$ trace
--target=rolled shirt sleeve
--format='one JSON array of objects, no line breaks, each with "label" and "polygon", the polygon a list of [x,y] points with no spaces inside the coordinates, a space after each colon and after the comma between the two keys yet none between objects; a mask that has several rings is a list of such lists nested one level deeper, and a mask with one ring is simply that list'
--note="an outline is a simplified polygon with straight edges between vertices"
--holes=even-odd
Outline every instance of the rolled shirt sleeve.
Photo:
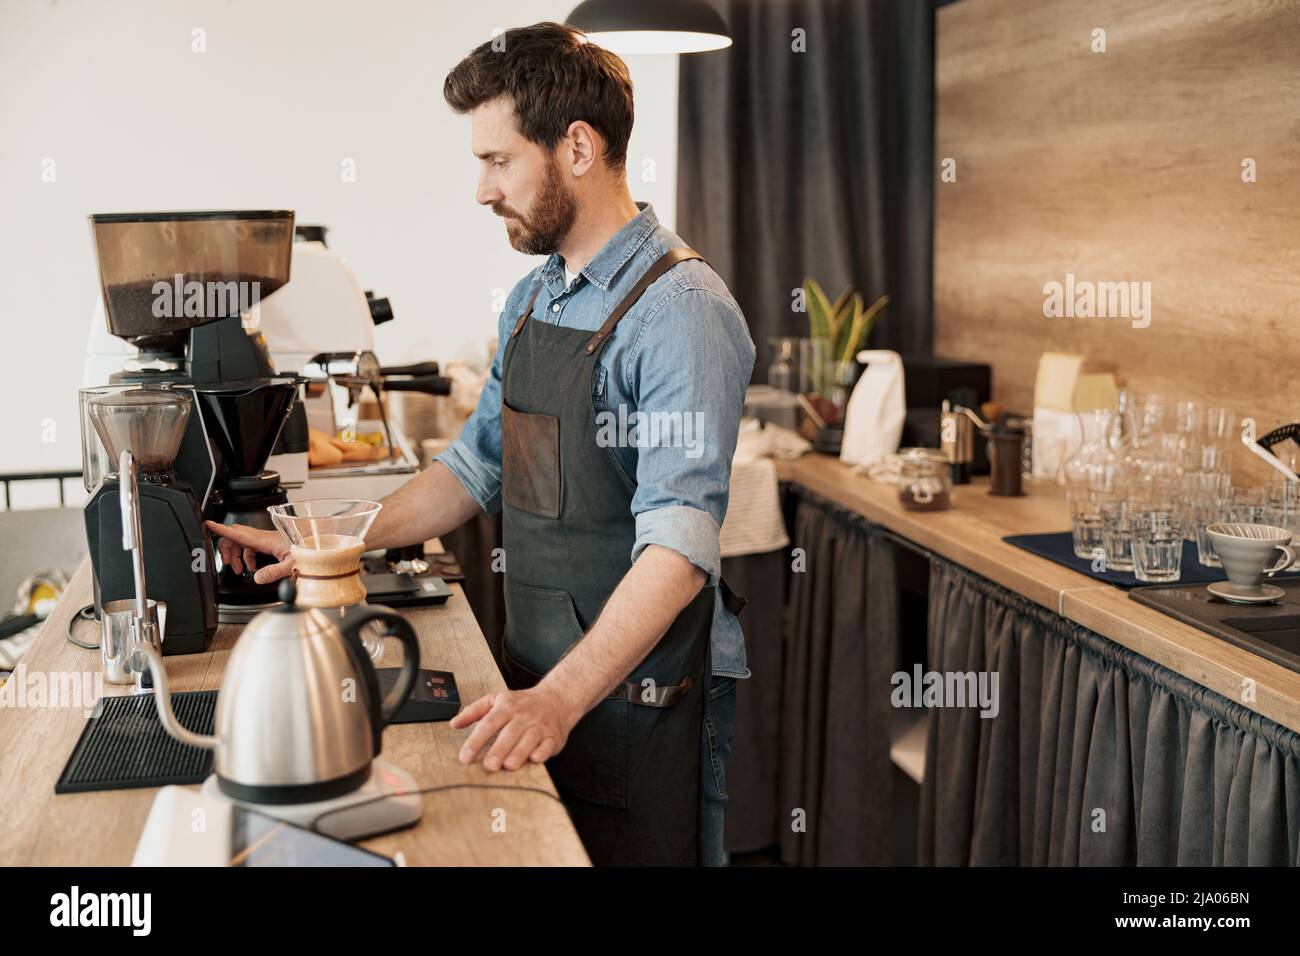
[{"label": "rolled shirt sleeve", "polygon": [[637,532],[631,558],[634,562],[649,544],[673,549],[706,573],[708,587],[718,584],[721,567],[719,533],[727,507],[731,469],[745,393],[754,364],[755,349],[740,311],[731,298],[704,288],[688,288],[670,295],[646,318],[636,346],[625,367],[628,391],[636,399],[637,488],[631,504]]},{"label": "rolled shirt sleeve", "polygon": [[485,514],[492,515],[500,510],[501,471],[499,462],[495,464],[480,457],[474,450],[477,445],[482,452],[481,443],[462,434],[448,448],[433,459],[444,464],[458,479]]},{"label": "rolled shirt sleeve", "polygon": [[721,560],[719,538],[720,527],[712,515],[695,507],[684,505],[669,505],[636,514],[636,536],[632,556],[634,562],[648,544],[657,544],[671,549],[681,554],[708,575],[708,586],[715,586],[720,576]]}]

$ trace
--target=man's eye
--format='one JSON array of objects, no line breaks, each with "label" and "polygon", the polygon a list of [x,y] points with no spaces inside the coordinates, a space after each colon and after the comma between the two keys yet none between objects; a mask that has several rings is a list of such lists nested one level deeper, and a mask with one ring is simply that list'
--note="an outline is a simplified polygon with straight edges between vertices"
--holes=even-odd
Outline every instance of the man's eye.
[{"label": "man's eye", "polygon": [[505,161],[501,160],[497,160],[492,162],[492,166],[495,168],[503,168],[505,165]]}]

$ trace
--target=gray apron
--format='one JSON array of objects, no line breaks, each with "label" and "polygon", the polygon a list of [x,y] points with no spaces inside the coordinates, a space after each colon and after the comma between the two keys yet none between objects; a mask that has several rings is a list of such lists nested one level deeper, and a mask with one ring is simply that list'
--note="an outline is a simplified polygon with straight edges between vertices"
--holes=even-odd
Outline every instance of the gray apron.
[{"label": "gray apron", "polygon": [[[598,445],[592,386],[596,362],[618,322],[651,283],[679,261],[701,257],[690,249],[674,249],[654,263],[596,333],[529,320],[540,286],[515,325],[502,360],[502,479],[506,622],[501,661],[508,686],[517,689],[532,686],[581,640],[631,566],[636,523],[630,507],[637,484],[620,465],[614,448]],[[715,589],[707,586],[686,606],[651,652],[622,684],[577,722],[563,750],[546,764],[595,865],[695,865],[701,861],[702,774],[700,738],[710,679],[710,638]]]}]

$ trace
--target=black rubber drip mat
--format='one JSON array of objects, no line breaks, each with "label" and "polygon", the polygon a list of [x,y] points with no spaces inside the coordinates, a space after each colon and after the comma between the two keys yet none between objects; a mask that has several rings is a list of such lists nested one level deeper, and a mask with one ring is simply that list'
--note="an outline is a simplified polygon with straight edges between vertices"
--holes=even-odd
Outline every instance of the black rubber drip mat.
[{"label": "black rubber drip mat", "polygon": [[[201,783],[211,772],[213,752],[183,744],[167,733],[157,715],[154,694],[149,693],[101,698],[94,715],[90,717],[55,787],[56,794]],[[179,723],[198,734],[213,734],[217,691],[174,692],[170,697]]]}]

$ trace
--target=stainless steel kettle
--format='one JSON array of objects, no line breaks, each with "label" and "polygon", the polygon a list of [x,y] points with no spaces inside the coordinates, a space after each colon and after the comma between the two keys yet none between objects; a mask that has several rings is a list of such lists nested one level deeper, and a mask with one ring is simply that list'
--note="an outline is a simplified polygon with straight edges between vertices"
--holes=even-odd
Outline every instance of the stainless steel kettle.
[{"label": "stainless steel kettle", "polygon": [[[167,732],[184,744],[215,750],[214,765],[220,790],[231,798],[246,802],[277,804],[313,802],[341,796],[361,786],[369,778],[372,760],[381,752],[383,730],[412,689],[418,675],[419,644],[412,626],[394,611],[364,606],[346,615],[340,624],[319,610],[295,607],[296,590],[292,580],[285,580],[278,591],[284,606],[262,612],[249,623],[231,651],[217,699],[214,737],[193,733],[179,724],[172,709],[165,668],[157,650],[140,643],[134,647],[150,661],[159,718]],[[387,699],[382,700],[378,676],[359,638],[360,628],[374,620],[384,623],[388,634],[402,640],[405,651],[400,675]]]}]

